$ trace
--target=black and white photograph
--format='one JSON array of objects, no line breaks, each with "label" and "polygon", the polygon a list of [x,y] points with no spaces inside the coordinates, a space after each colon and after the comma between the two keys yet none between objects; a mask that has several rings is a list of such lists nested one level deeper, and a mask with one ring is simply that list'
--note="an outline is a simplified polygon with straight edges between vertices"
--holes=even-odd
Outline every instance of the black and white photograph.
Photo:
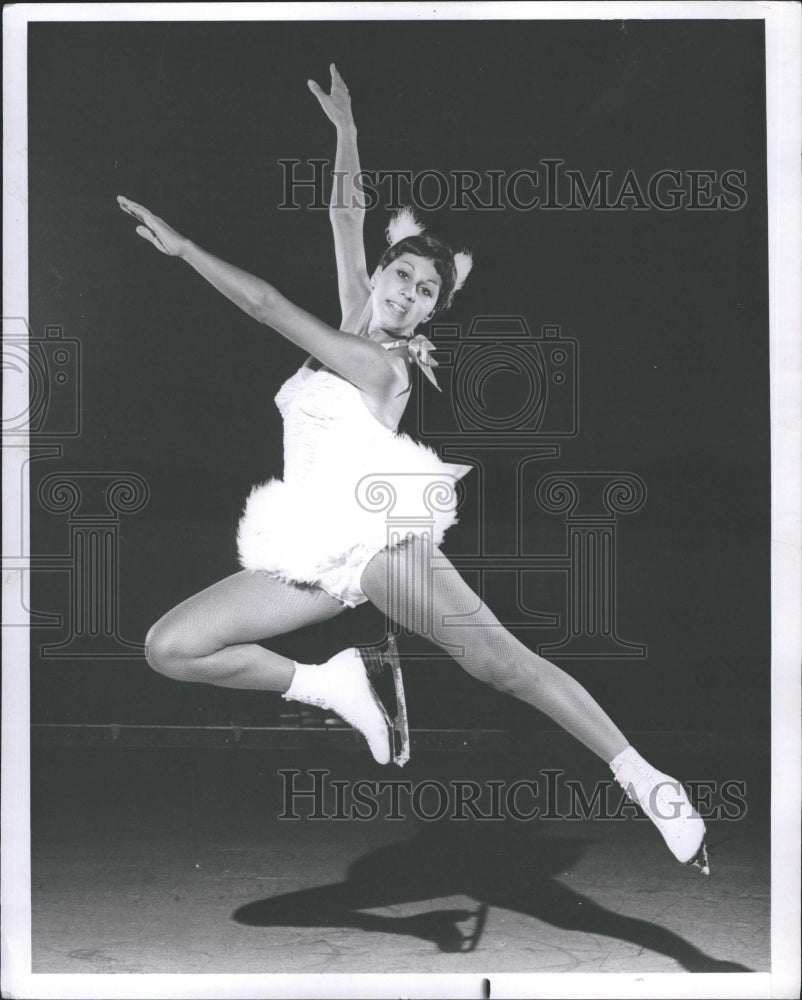
[{"label": "black and white photograph", "polygon": [[800,6],[794,3],[21,4],[4,9],[3,558],[3,997],[788,997],[799,996],[800,746]]}]

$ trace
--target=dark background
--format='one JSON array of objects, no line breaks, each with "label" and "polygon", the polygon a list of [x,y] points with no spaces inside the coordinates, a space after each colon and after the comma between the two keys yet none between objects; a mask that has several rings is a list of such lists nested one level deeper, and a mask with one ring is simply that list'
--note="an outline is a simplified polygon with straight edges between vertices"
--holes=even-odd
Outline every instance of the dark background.
[{"label": "dark background", "polygon": [[[283,211],[280,159],[334,156],[334,130],[305,86],[308,76],[327,84],[329,62],[336,61],[353,95],[363,167],[377,169],[535,170],[541,158],[558,157],[590,179],[597,170],[634,171],[644,185],[656,170],[745,170],[748,201],[740,211],[513,211],[432,213],[427,222],[475,253],[475,271],[448,318],[465,328],[476,315],[521,314],[533,330],[552,322],[579,342],[581,433],[536,472],[627,470],[647,482],[647,503],[618,525],[618,628],[622,639],[647,645],[647,658],[565,662],[627,730],[768,731],[770,675],[770,437],[763,22],[541,22],[31,24],[29,28],[30,324],[37,337],[51,323],[82,344],[82,434],[64,441],[63,459],[32,465],[32,480],[54,471],[132,471],[151,487],[145,510],[121,521],[121,631],[128,640],[142,642],[149,624],[179,601],[235,570],[235,522],[251,484],[281,471],[280,421],[271,397],[303,358],[296,349],[243,315],[180,262],[163,257],[141,240],[114,200],[119,193],[141,202],[212,252],[274,282],[290,298],[329,321],[339,321],[332,247],[325,211]],[[143,661],[42,660],[36,650],[66,633],[41,629],[34,631],[31,656],[34,721],[271,723],[278,714],[278,697],[176,684],[152,674]],[[412,726],[493,725],[520,729],[554,725],[465,677],[453,663],[416,661],[407,671]],[[365,606],[318,630],[273,645],[302,659],[319,660],[347,642],[375,639],[382,623]],[[524,551],[563,551],[563,519],[525,507]],[[33,552],[67,551],[67,523],[33,504]],[[557,574],[538,574],[528,582],[528,602],[543,611],[564,613],[564,580]],[[33,608],[64,613],[67,597],[64,574],[42,572],[33,576]],[[447,537],[447,553],[470,553],[476,543],[478,501],[474,477],[459,525]],[[507,510],[516,483],[494,474],[485,499],[487,510]],[[376,209],[365,224],[369,261],[379,255],[388,212]],[[559,639],[562,628],[519,632],[532,645]]]}]

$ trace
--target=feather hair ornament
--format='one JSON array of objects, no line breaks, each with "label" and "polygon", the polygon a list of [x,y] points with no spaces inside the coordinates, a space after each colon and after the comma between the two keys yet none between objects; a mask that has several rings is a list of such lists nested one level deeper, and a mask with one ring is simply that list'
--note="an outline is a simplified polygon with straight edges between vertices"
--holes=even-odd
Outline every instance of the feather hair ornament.
[{"label": "feather hair ornament", "polygon": [[[392,246],[404,239],[419,235],[424,232],[426,227],[418,220],[411,208],[404,206],[391,217],[386,230],[387,243]],[[454,254],[454,262],[456,277],[454,292],[461,290],[471,271],[473,264],[472,254],[467,249]]]},{"label": "feather hair ornament", "polygon": [[425,230],[425,226],[420,223],[411,209],[405,206],[398,211],[390,220],[386,230],[387,243],[391,246],[406,238],[419,235]]},{"label": "feather hair ornament", "polygon": [[468,251],[464,250],[454,254],[454,262],[456,273],[456,280],[454,292],[461,290],[471,271],[473,264],[472,254]]}]

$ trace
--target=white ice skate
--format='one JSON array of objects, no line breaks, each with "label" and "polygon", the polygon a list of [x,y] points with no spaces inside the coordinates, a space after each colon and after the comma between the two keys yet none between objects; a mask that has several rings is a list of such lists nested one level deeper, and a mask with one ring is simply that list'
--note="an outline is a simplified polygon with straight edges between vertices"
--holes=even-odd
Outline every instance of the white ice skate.
[{"label": "white ice skate", "polygon": [[323,665],[296,664],[295,676],[283,698],[331,710],[363,735],[374,758],[380,764],[395,763],[402,767],[409,758],[409,737],[403,685],[395,639],[389,635],[384,642],[374,646],[354,647],[341,651]]},{"label": "white ice skate", "polygon": [[710,874],[705,838],[705,824],[692,805],[681,783],[675,779],[656,770],[629,745],[610,764],[614,776],[629,798],[639,806],[658,829],[670,850],[679,861],[700,870],[703,875]]}]

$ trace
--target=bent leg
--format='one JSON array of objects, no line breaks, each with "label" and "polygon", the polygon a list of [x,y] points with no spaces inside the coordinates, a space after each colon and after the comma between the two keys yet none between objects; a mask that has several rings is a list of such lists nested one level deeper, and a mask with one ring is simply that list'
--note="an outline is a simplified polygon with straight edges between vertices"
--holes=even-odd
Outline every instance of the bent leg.
[{"label": "bent leg", "polygon": [[432,640],[452,655],[472,676],[539,709],[608,763],[628,746],[628,741],[588,692],[575,680],[558,667],[533,652],[514,637],[471,589],[444,555],[429,542],[416,539],[401,547],[381,551],[368,564],[361,578],[361,589],[377,608],[403,627]]},{"label": "bent leg", "polygon": [[239,689],[286,691],[292,681],[295,665],[293,661],[261,647],[258,641],[330,619],[344,609],[343,604],[322,590],[294,586],[257,571],[241,571],[189,598],[167,613],[151,628],[146,641],[146,654],[149,664],[157,671],[175,679],[202,682]]}]

